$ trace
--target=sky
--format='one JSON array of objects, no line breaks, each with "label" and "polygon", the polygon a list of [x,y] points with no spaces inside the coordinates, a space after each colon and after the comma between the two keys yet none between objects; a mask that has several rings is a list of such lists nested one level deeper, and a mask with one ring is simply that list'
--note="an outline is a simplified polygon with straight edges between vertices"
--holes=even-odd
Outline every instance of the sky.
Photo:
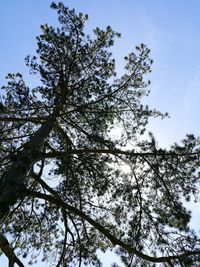
[{"label": "sky", "polygon": [[[141,43],[146,44],[151,50],[151,56],[154,61],[152,68],[152,72],[149,77],[151,81],[151,95],[144,101],[151,107],[170,114],[170,118],[162,120],[156,119],[150,121],[149,129],[153,132],[160,146],[168,146],[183,139],[187,133],[193,133],[200,136],[200,104],[200,14],[200,0],[194,0],[187,1],[177,0],[62,0],[63,3],[79,12],[87,13],[89,17],[87,28],[88,33],[97,26],[104,29],[108,24],[115,30],[121,33],[122,37],[116,41],[116,45],[113,49],[113,55],[116,59],[118,64],[117,69],[119,73],[123,73],[123,57],[134,50],[135,46]],[[34,78],[29,76],[28,71],[25,65],[24,59],[28,54],[35,55],[36,43],[35,36],[40,35],[40,25],[46,23],[53,25],[57,24],[55,11],[49,8],[51,1],[47,0],[0,0],[0,34],[1,38],[0,49],[0,87],[6,83],[5,77],[8,72],[19,72],[25,75],[26,82],[31,85],[35,82]],[[194,209],[196,210],[196,219],[200,214],[197,205]],[[4,259],[0,259],[0,267],[4,263]]]}]

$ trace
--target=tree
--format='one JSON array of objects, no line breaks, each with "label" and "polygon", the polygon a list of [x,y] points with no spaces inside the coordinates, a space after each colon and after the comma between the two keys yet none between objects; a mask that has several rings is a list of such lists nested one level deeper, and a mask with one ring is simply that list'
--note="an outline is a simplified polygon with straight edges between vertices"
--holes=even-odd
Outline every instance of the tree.
[{"label": "tree", "polygon": [[[109,49],[114,43],[114,39],[121,35],[108,27],[104,30],[95,28],[92,38],[83,32],[87,16],[69,9],[62,4],[52,3],[51,7],[57,11],[60,28],[55,29],[46,24],[41,27],[42,33],[37,39],[38,44],[37,57],[26,57],[26,63],[32,74],[40,78],[39,86],[31,89],[27,86],[21,74],[7,74],[8,84],[4,86],[0,104],[0,131],[1,135],[0,144],[0,220],[1,224],[0,241],[0,248],[8,258],[10,267],[16,263],[20,267],[24,266],[21,258],[29,256],[30,264],[35,262],[41,253],[44,260],[57,266],[81,266],[86,265],[101,266],[96,250],[114,249],[126,266],[155,266],[157,262],[164,266],[194,266],[200,263],[199,237],[190,226],[191,212],[183,206],[185,201],[198,201],[200,139],[190,134],[179,144],[175,144],[168,150],[159,147],[153,134],[145,132],[149,117],[163,117],[167,115],[143,105],[143,97],[149,95],[148,84],[144,76],[150,72],[152,61],[149,57],[150,50],[143,44],[136,47],[136,51],[125,57],[125,72],[120,78],[115,71],[115,62]],[[129,171],[124,170],[123,165],[129,165]],[[115,138],[112,132],[118,130],[118,134]]]}]

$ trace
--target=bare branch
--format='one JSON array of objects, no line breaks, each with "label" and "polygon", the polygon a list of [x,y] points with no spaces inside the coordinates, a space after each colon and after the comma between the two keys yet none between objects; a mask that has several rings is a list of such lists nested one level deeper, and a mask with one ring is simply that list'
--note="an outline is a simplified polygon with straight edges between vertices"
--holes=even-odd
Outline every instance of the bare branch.
[{"label": "bare branch", "polygon": [[9,261],[9,267],[14,267],[15,262],[19,267],[25,267],[24,265],[16,255],[14,252],[13,248],[12,248],[7,239],[3,234],[0,234],[0,247],[2,251],[7,257]]}]

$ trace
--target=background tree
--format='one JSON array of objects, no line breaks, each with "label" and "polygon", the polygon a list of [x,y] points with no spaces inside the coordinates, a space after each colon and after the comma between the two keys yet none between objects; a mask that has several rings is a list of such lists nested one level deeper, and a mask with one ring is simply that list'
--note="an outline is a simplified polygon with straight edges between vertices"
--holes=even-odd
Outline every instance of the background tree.
[{"label": "background tree", "polygon": [[[149,50],[143,43],[125,58],[125,73],[119,78],[115,71],[115,62],[110,52],[110,48],[114,43],[115,37],[121,36],[109,27],[104,30],[96,28],[91,37],[84,33],[84,26],[87,16],[68,9],[62,4],[52,3],[52,8],[57,10],[60,28],[56,29],[47,25],[41,26],[42,34],[37,38],[38,44],[37,57],[27,57],[26,62],[32,73],[41,79],[38,87],[30,89],[26,85],[21,74],[8,74],[8,84],[3,88],[4,92],[1,99],[1,120],[0,189],[0,218],[1,222],[0,245],[2,252],[9,258],[9,266],[24,266],[19,257],[30,257],[30,264],[35,262],[41,252],[45,261],[51,261],[57,266],[82,266],[80,264],[101,266],[96,253],[98,248],[104,251],[113,247],[126,266],[155,266],[156,262],[165,266],[193,266],[200,261],[199,237],[189,226],[191,214],[183,205],[184,201],[198,201],[199,165],[199,139],[190,134],[183,140],[181,145],[175,144],[168,150],[159,148],[153,134],[144,135],[149,117],[166,116],[160,112],[150,109],[143,104],[142,96],[147,96],[149,82],[144,80],[144,75],[149,73],[152,61],[149,57]],[[117,128],[119,135],[114,139],[113,132]],[[130,170],[125,172],[122,165],[128,165]]]}]

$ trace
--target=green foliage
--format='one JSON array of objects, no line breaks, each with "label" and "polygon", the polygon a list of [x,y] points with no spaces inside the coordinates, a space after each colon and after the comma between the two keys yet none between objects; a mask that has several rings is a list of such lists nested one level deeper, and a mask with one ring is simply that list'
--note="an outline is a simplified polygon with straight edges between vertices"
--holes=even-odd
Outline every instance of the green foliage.
[{"label": "green foliage", "polygon": [[[25,58],[31,74],[39,76],[42,83],[37,87],[31,89],[27,87],[21,74],[7,74],[8,84],[2,88],[4,92],[0,104],[0,127],[1,139],[0,164],[1,184],[7,183],[5,174],[13,166],[21,166],[22,154],[29,149],[32,157],[28,163],[28,168],[21,179],[26,186],[17,191],[17,202],[12,206],[9,216],[1,226],[1,233],[7,236],[13,246],[21,257],[30,258],[30,264],[34,262],[41,253],[44,261],[57,266],[78,266],[84,265],[101,266],[97,253],[98,248],[104,251],[117,245],[116,251],[126,266],[155,266],[159,261],[162,266],[197,266],[199,262],[199,239],[195,231],[190,229],[191,212],[184,207],[184,201],[198,200],[200,139],[188,134],[181,144],[175,144],[168,150],[159,148],[153,134],[144,135],[149,117],[163,117],[167,115],[145,106],[143,98],[149,94],[149,82],[144,78],[151,70],[152,61],[149,56],[150,51],[143,43],[125,58],[124,74],[120,77],[116,73],[115,62],[110,51],[115,39],[121,35],[108,26],[104,31],[96,27],[92,38],[83,31],[88,17],[67,8],[61,3],[50,6],[57,11],[60,27],[56,29],[46,24],[41,27],[42,33],[37,39],[37,56]],[[39,130],[44,135],[42,145],[38,147],[35,141]],[[54,119],[49,132],[41,130],[49,128],[49,119],[52,115]],[[113,131],[120,131],[118,138],[113,137]],[[126,164],[131,168],[128,172],[123,169]],[[1,185],[0,197],[4,189]]]}]

